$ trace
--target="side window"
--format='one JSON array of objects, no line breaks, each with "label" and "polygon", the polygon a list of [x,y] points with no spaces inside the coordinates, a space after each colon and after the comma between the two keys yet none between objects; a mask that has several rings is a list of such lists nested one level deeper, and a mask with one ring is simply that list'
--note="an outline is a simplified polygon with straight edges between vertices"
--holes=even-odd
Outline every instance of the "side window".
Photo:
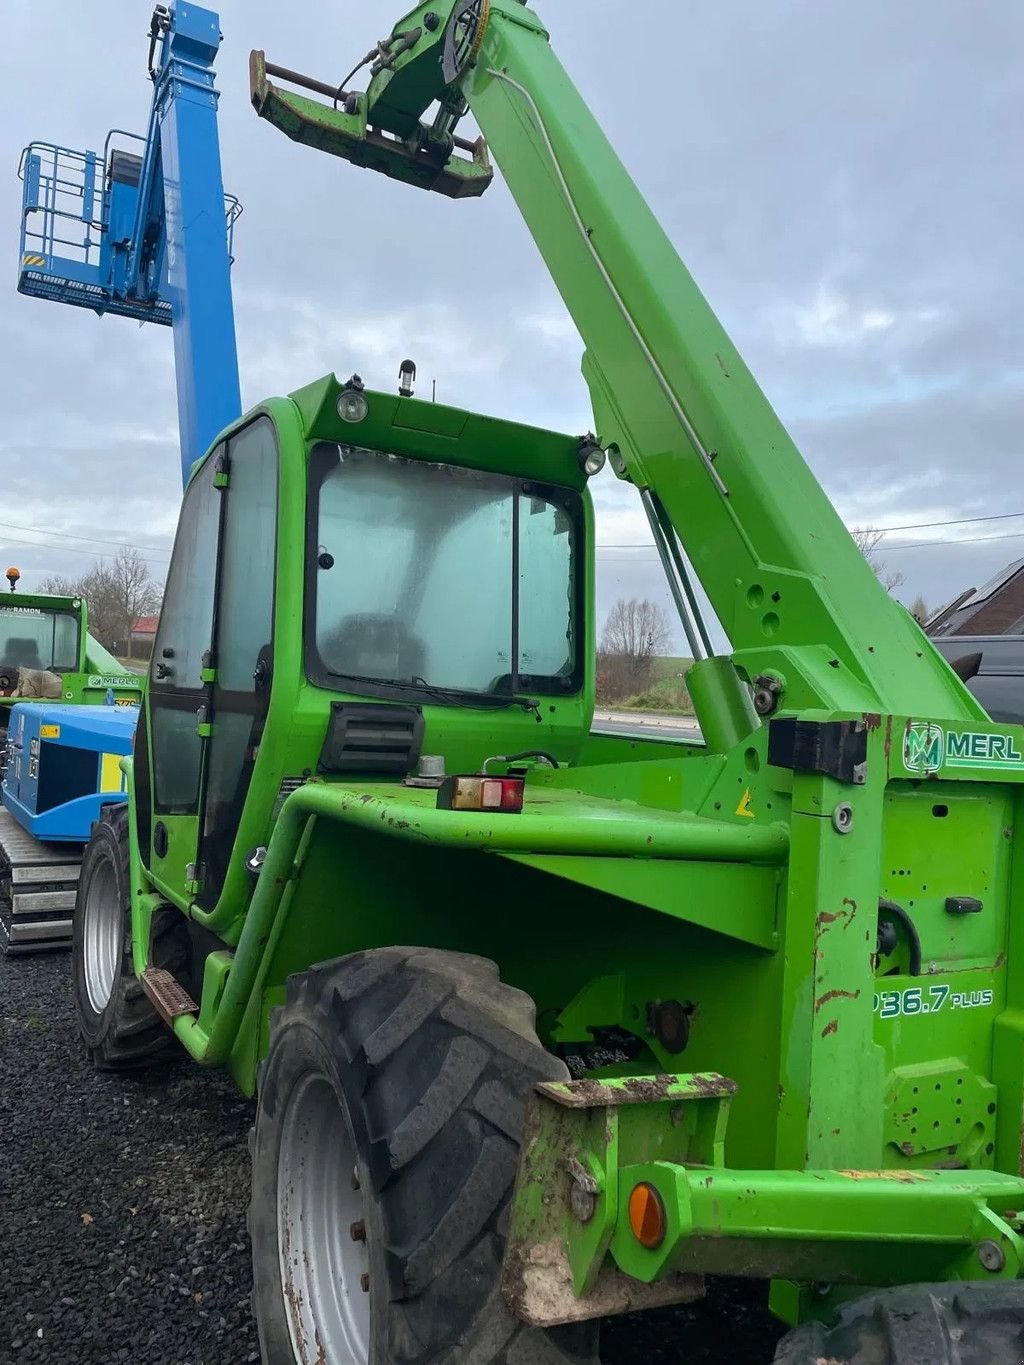
[{"label": "side window", "polygon": [[209,457],[184,496],[150,671],[150,686],[155,809],[161,813],[187,813],[197,810],[203,743],[197,732],[197,711],[203,703],[202,659],[212,646],[213,612],[221,496],[213,482],[220,449]]},{"label": "side window", "polygon": [[200,859],[204,869],[200,902],[208,907],[216,903],[228,865],[269,703],[271,678],[277,511],[277,443],[271,420],[261,417],[231,439],[228,448],[229,485],[226,489],[217,597],[214,656],[216,675],[212,696],[212,733],[207,758],[203,826]]},{"label": "side window", "polygon": [[526,679],[535,676],[572,679],[576,657],[574,542],[572,520],[565,509],[545,499],[521,495],[519,551],[520,597],[519,670]]}]

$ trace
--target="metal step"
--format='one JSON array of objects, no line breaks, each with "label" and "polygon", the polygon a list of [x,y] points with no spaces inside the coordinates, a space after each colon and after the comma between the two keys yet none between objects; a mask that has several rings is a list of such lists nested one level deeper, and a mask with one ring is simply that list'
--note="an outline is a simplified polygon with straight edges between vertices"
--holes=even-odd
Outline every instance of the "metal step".
[{"label": "metal step", "polygon": [[172,1025],[175,1018],[191,1014],[198,1014],[200,1008],[167,969],[149,967],[142,973],[141,980],[145,993],[159,1014],[167,1024]]},{"label": "metal step", "polygon": [[8,811],[0,807],[0,951],[8,955],[70,946],[73,910],[80,871],[81,850],[75,845],[43,843],[23,829]]}]

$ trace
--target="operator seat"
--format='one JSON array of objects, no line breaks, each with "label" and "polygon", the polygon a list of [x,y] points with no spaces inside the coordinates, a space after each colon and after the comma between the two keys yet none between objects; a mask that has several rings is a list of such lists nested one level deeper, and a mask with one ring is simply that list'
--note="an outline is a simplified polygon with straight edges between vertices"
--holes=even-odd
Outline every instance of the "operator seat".
[{"label": "operator seat", "polygon": [[36,641],[29,637],[12,637],[7,640],[4,650],[3,657],[0,661],[0,667],[19,667],[37,670],[41,670],[43,666]]},{"label": "operator seat", "polygon": [[405,623],[391,615],[360,613],[345,617],[324,643],[324,662],[332,673],[343,676],[348,675],[407,681],[420,676],[424,665],[423,642],[411,633]]}]

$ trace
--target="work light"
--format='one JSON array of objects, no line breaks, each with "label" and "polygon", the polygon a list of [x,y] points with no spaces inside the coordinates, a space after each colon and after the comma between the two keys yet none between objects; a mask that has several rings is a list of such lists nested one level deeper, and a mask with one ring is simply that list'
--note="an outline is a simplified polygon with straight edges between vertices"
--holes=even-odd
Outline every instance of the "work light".
[{"label": "work light", "polygon": [[337,410],[340,417],[347,423],[358,423],[366,418],[368,411],[368,403],[364,394],[354,389],[346,389],[339,396],[337,403]]}]

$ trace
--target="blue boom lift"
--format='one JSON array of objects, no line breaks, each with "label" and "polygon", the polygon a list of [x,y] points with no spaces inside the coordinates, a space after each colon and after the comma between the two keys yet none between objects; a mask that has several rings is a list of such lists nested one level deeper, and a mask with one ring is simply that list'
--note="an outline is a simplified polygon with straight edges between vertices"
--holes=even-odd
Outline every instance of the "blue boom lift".
[{"label": "blue boom lift", "polygon": [[[223,191],[213,65],[221,42],[219,17],[214,11],[180,2],[154,9],[149,34],[149,72],[155,92],[146,136],[112,130],[100,153],[34,141],[22,154],[19,170],[23,191],[18,287],[23,294],[172,328],[183,486],[193,463],[242,412],[230,276],[233,229],[242,207]],[[114,708],[46,707],[15,705],[11,714],[12,761],[3,785],[0,815],[0,948],[9,952],[68,945],[81,850],[103,805],[125,799],[119,772],[115,781],[111,764],[130,750],[137,710],[114,715]]]}]

